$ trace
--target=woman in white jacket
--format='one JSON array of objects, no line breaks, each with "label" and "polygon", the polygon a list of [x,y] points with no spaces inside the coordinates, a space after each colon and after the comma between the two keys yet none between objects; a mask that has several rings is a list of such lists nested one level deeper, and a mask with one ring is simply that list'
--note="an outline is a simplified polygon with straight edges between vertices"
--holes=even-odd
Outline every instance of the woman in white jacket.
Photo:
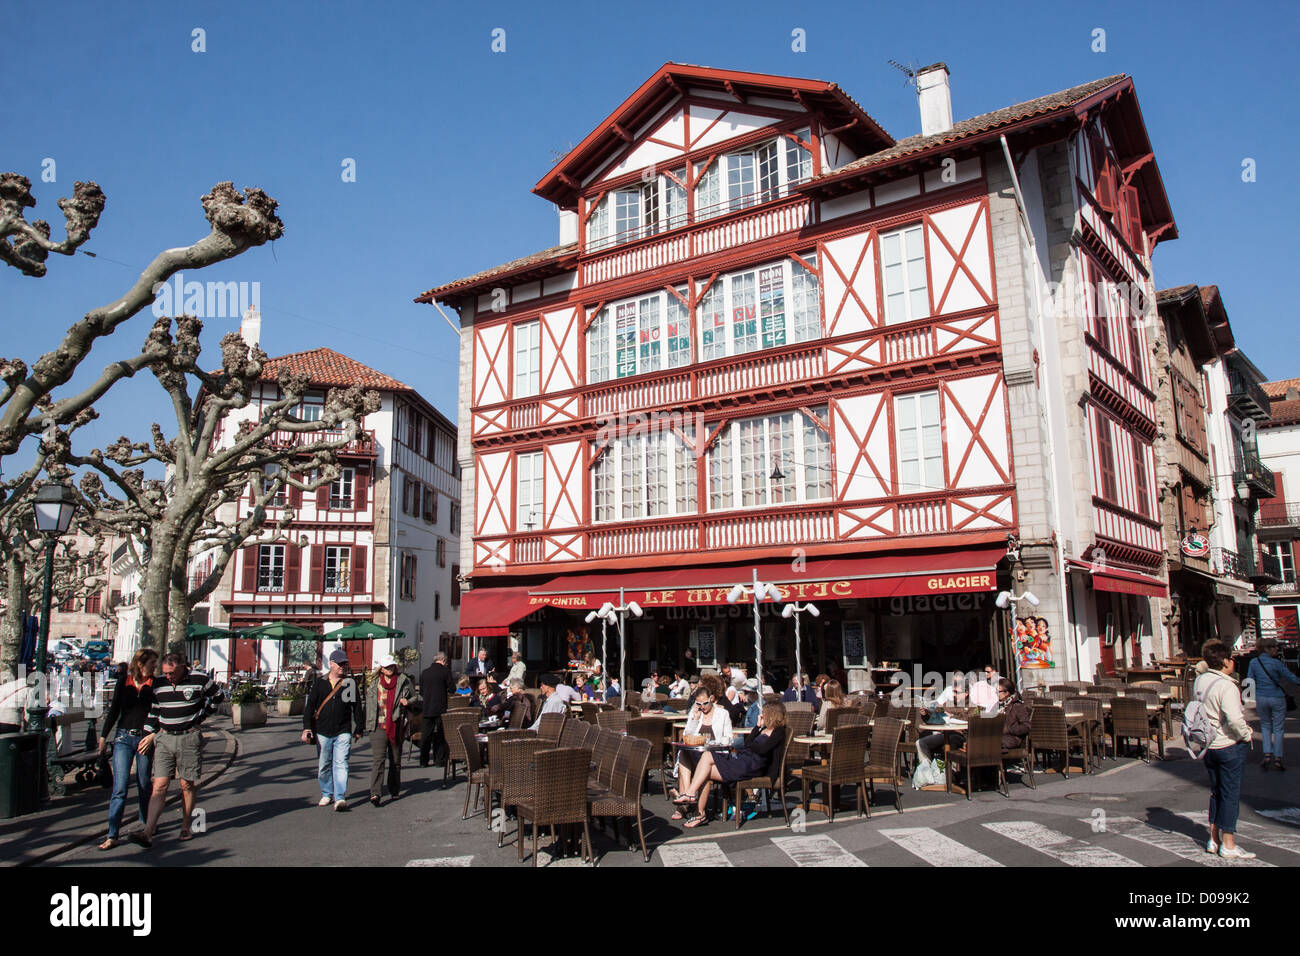
[{"label": "woman in white jacket", "polygon": [[1210,640],[1202,647],[1205,669],[1196,680],[1193,691],[1195,699],[1202,701],[1208,719],[1216,731],[1203,757],[1210,780],[1209,826],[1211,835],[1206,850],[1229,859],[1252,859],[1256,855],[1235,846],[1235,833],[1239,809],[1241,784],[1251,732],[1245,720],[1239,686],[1232,677],[1235,666],[1229,647],[1221,640]]},{"label": "woman in white jacket", "polygon": [[[703,735],[710,741],[729,745],[734,738],[730,716],[726,708],[720,705],[721,681],[712,675],[705,675],[700,682],[683,731],[683,736],[694,735]],[[679,750],[673,774],[680,780],[688,779],[698,763],[699,753]],[[675,790],[670,790],[669,795],[674,801],[680,794]],[[681,810],[672,819],[681,819]]]}]

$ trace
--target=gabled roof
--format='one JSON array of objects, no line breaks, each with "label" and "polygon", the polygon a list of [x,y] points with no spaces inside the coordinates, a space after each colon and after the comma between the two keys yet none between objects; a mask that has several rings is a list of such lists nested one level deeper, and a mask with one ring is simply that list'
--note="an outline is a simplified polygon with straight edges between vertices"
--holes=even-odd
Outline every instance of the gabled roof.
[{"label": "gabled roof", "polygon": [[[1219,353],[1207,312],[1207,300],[1212,308],[1217,306],[1225,324],[1227,319],[1217,295],[1217,287],[1203,289],[1195,285],[1186,285],[1156,292],[1157,307],[1162,317],[1170,322],[1176,322],[1186,341],[1193,361],[1199,366],[1213,361]],[[1208,297],[1203,294],[1213,288],[1214,294]]]},{"label": "gabled roof", "polygon": [[1262,387],[1266,395],[1271,399],[1284,400],[1288,391],[1293,388],[1300,390],[1300,377],[1297,377],[1263,383]]},{"label": "gabled roof", "polygon": [[553,247],[497,266],[429,290],[414,299],[415,303],[431,303],[457,291],[477,286],[490,279],[510,279],[514,282],[525,281],[557,274],[572,266],[578,251],[577,242]]},{"label": "gabled roof", "polygon": [[737,107],[742,108],[747,97],[756,95],[787,99],[810,110],[816,109],[847,143],[859,153],[889,147],[895,140],[836,84],[824,81],[718,69],[670,62],[662,66],[543,177],[531,191],[563,208],[575,208],[583,180],[602,166],[617,151],[625,147],[628,136],[657,115],[666,105],[692,87],[714,90],[734,97]]},{"label": "gabled roof", "polygon": [[329,348],[323,347],[268,359],[263,368],[261,379],[274,381],[278,379],[280,371],[287,368],[291,373],[303,373],[309,376],[310,384],[314,386],[331,387],[345,387],[356,385],[371,389],[409,392],[414,391],[409,386]]}]

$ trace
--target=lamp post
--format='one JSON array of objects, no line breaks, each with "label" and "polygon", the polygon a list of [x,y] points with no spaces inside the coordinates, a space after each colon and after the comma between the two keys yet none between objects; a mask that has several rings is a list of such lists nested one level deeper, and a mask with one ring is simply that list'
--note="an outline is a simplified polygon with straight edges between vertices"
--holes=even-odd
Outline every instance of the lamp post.
[{"label": "lamp post", "polygon": [[802,701],[804,688],[802,679],[803,675],[801,663],[801,643],[800,616],[805,610],[815,618],[820,616],[820,612],[816,605],[810,602],[801,605],[797,601],[786,604],[782,611],[782,617],[788,619],[793,618],[795,635],[795,650],[796,680],[799,691],[798,699]]},{"label": "lamp post", "polygon": [[[1000,591],[995,599],[995,605],[999,608],[1005,610],[1013,604],[1023,601],[1035,608],[1040,604],[1039,600],[1030,590],[1020,594],[1015,594],[1011,591]],[[1015,656],[1016,676],[1016,684],[1018,688],[1021,686],[1022,672],[1018,650],[1013,645],[1012,650]],[[1015,625],[1014,616],[1015,612],[1013,609],[1013,634]]]},{"label": "lamp post", "polygon": [[605,602],[600,609],[589,613],[585,619],[588,624],[600,619],[602,626],[601,665],[603,670],[602,677],[606,699],[607,695],[609,678],[609,665],[607,653],[607,634],[608,616],[613,607],[609,602]]},{"label": "lamp post", "polygon": [[752,596],[753,606],[756,669],[756,677],[759,687],[759,696],[761,701],[763,684],[762,669],[762,653],[759,602],[767,597],[773,600],[779,599],[779,590],[774,585],[758,581],[756,568],[751,571],[753,576],[752,585],[736,584],[727,595],[727,602],[734,605],[747,595]]},{"label": "lamp post", "polygon": [[35,706],[28,705],[26,713],[28,732],[44,732],[48,710],[46,674],[47,648],[52,600],[52,583],[55,549],[58,538],[68,531],[76,508],[76,497],[70,488],[61,484],[47,483],[38,490],[34,502],[34,519],[37,530],[45,539],[46,548],[41,610],[35,664],[37,682]]},{"label": "lamp post", "polygon": [[624,588],[619,588],[619,604],[615,606],[607,602],[597,611],[592,612],[586,617],[589,622],[598,617],[606,622],[615,623],[618,629],[620,645],[620,710],[626,710],[627,691],[626,682],[626,655],[625,620],[628,613],[638,618],[643,616],[643,610],[636,601],[624,602]]}]

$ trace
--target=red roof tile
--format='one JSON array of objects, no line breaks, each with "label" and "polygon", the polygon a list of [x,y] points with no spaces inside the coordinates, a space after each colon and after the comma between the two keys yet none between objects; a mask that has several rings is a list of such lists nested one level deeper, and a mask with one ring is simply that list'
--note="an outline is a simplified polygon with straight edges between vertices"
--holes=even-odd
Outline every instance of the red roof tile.
[{"label": "red roof tile", "polygon": [[276,380],[281,370],[287,368],[290,372],[308,374],[311,385],[346,387],[356,385],[379,390],[398,391],[413,391],[409,386],[331,349],[324,347],[268,359],[261,375],[263,380]]}]

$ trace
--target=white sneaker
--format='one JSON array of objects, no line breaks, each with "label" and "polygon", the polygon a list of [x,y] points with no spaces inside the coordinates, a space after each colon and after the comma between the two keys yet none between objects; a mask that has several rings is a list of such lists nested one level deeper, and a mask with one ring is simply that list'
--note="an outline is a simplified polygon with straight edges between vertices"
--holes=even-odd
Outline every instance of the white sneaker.
[{"label": "white sneaker", "polygon": [[1217,855],[1219,852],[1219,844],[1210,839],[1207,842],[1205,849],[1208,854]]},{"label": "white sneaker", "polygon": [[323,807],[328,806],[332,803],[332,798],[327,795],[323,795],[320,799],[317,804],[319,807]]},{"label": "white sneaker", "polygon": [[334,802],[334,811],[345,811],[349,808],[345,800],[340,799]]},{"label": "white sneaker", "polygon": [[1252,852],[1246,851],[1237,846],[1230,848],[1224,847],[1220,849],[1219,853],[1220,857],[1230,859],[1248,860],[1256,858],[1256,854]]}]

